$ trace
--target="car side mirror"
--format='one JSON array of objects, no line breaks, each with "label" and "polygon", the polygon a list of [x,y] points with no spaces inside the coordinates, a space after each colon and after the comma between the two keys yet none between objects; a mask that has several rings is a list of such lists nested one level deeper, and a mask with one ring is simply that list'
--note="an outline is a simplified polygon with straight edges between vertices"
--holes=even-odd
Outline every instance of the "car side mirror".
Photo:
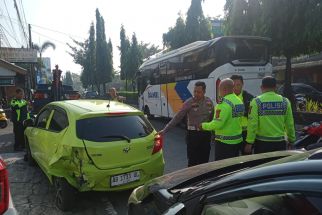
[{"label": "car side mirror", "polygon": [[34,125],[34,119],[32,118],[28,119],[27,119],[23,121],[23,125],[25,128],[29,127],[33,127]]},{"label": "car side mirror", "polygon": [[186,213],[186,209],[184,204],[182,203],[178,203],[176,204],[171,207],[166,211],[162,214],[167,215],[185,215]]}]

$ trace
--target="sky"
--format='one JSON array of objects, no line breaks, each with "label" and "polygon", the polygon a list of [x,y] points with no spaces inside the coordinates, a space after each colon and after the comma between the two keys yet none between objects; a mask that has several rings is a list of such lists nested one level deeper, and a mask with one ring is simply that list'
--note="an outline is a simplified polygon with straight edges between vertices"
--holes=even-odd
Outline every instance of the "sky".
[{"label": "sky", "polygon": [[[79,41],[83,41],[87,38],[91,22],[95,22],[95,10],[98,8],[105,21],[105,26],[107,38],[111,38],[113,45],[113,53],[114,69],[119,71],[119,52],[117,48],[120,42],[119,37],[121,24],[125,26],[126,34],[130,39],[134,31],[139,41],[157,45],[162,49],[162,34],[167,32],[168,28],[174,26],[179,12],[185,16],[192,0],[53,0],[16,0],[24,25],[26,23],[31,24],[32,37],[32,41],[37,44],[41,44],[46,41],[50,41],[56,44],[56,50],[49,48],[43,53],[43,57],[50,57],[52,69],[57,63],[63,72],[68,71],[80,74],[81,70],[80,66],[74,63],[72,57],[66,52],[71,51],[66,44],[67,42],[72,44],[71,37]],[[14,0],[0,0],[0,23],[4,33],[8,39],[12,47],[20,47],[26,43],[23,39],[23,33],[19,27],[17,13],[14,7]],[[203,4],[204,15],[212,17],[223,16],[223,8],[226,0],[205,0]],[[11,17],[12,27],[11,25],[9,17]]]}]

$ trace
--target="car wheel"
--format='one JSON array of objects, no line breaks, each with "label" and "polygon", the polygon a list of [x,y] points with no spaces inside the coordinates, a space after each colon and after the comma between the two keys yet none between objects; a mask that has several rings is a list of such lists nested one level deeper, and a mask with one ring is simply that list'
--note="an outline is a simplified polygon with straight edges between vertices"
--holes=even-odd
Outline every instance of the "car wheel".
[{"label": "car wheel", "polygon": [[54,183],[56,194],[55,199],[55,203],[58,208],[63,211],[67,211],[71,210],[74,206],[76,201],[76,196],[77,192],[75,188],[74,188],[63,178],[54,178]]},{"label": "car wheel", "polygon": [[25,156],[29,166],[36,166],[36,163],[31,154],[31,151],[28,140],[26,139],[28,138],[25,138],[26,142],[26,154]]},{"label": "car wheel", "polygon": [[8,124],[6,120],[2,120],[1,122],[0,120],[0,128],[2,129],[6,128]]}]

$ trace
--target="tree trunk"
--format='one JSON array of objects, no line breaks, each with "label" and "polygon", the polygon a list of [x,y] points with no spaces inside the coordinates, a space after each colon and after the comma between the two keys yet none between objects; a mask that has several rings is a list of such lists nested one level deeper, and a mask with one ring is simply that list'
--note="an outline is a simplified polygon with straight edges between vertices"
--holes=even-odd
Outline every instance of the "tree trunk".
[{"label": "tree trunk", "polygon": [[286,97],[290,100],[292,107],[293,111],[294,110],[295,104],[295,98],[292,92],[291,84],[292,80],[291,56],[286,56],[286,67],[284,81],[284,93],[285,97]]}]

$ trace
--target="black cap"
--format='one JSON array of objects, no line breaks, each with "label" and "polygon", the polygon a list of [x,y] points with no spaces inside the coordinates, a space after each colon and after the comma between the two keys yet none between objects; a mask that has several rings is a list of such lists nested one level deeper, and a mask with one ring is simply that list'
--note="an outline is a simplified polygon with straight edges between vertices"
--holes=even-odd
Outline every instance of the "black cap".
[{"label": "black cap", "polygon": [[262,81],[262,87],[265,88],[275,88],[276,86],[276,80],[275,78],[270,76],[267,76],[263,78]]}]

